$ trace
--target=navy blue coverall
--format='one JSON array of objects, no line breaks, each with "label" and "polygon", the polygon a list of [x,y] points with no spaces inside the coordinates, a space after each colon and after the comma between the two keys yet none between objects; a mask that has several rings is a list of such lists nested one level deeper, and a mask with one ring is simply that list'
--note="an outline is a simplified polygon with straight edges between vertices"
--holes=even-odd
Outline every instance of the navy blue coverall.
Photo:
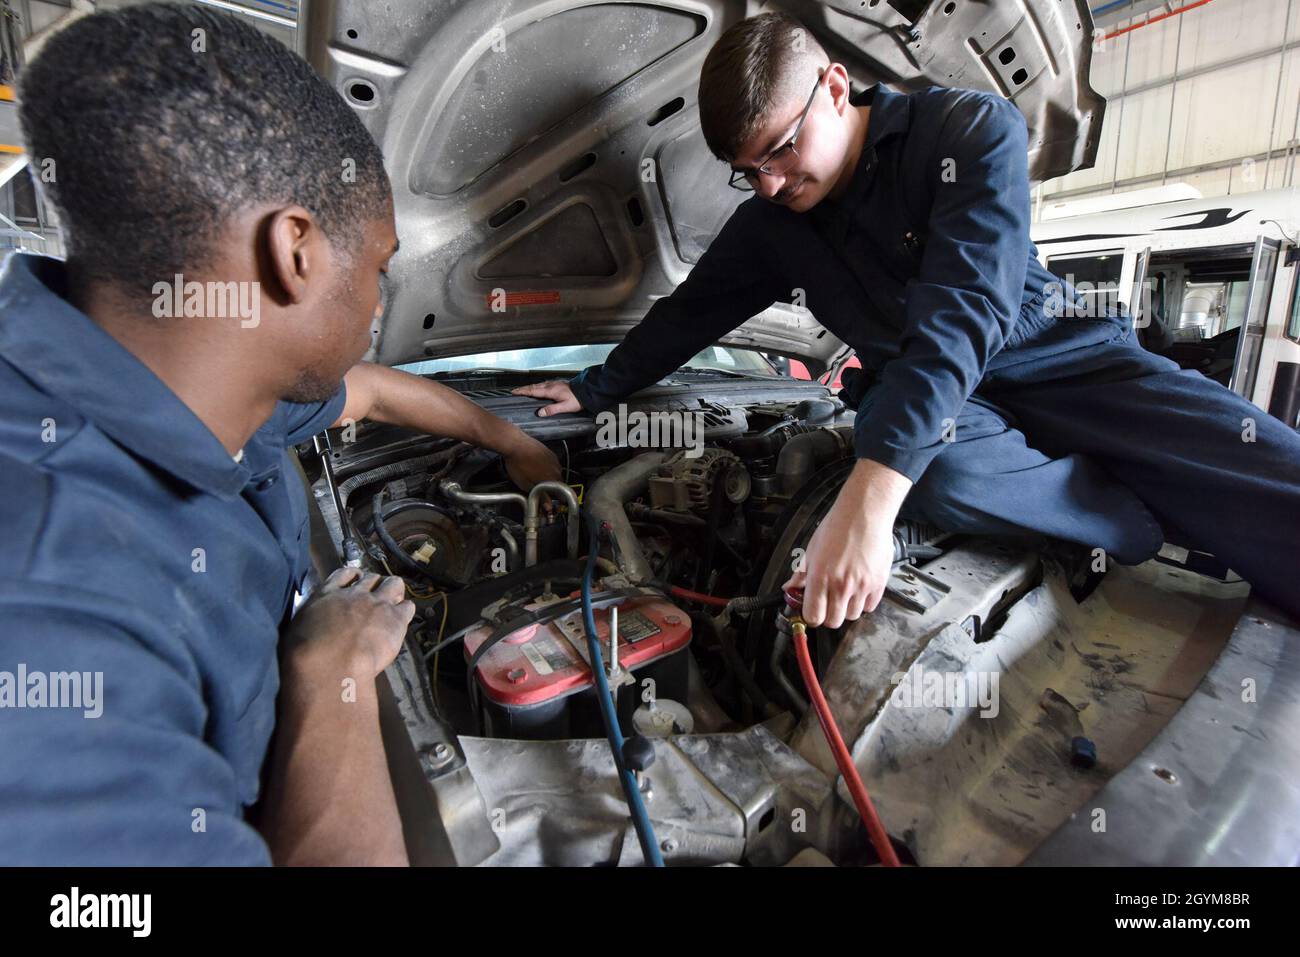
[{"label": "navy blue coverall", "polygon": [[856,351],[864,370],[849,397],[856,403],[855,454],[893,468],[915,482],[900,514],[953,531],[1007,537],[1047,535],[1099,548],[1126,565],[1152,558],[1170,532],[1225,561],[1263,595],[1300,618],[1300,434],[1216,382],[1141,348],[1124,309],[1091,316],[1074,291],[1039,264],[1031,239],[1026,122],[1014,104],[992,93],[934,88],[904,95],[877,85],[852,97],[854,105],[871,104],[865,145],[846,193],[800,214],[756,196],[739,206],[681,286],[657,303],[601,366],[586,369],[570,382],[576,397],[589,412],[601,411],[653,383],[772,303],[798,296],[820,323]]},{"label": "navy blue coverall", "polygon": [[[303,405],[281,402],[235,460],[190,409],[140,361],[66,298],[66,269],[60,261],[14,253],[0,274],[0,686],[0,866],[229,865],[271,864],[268,846],[243,816],[260,795],[261,772],[276,721],[279,637],[309,570],[308,498],[287,450],[335,422],[346,402],[344,386],[327,402]],[[52,694],[56,678],[73,693]]]}]

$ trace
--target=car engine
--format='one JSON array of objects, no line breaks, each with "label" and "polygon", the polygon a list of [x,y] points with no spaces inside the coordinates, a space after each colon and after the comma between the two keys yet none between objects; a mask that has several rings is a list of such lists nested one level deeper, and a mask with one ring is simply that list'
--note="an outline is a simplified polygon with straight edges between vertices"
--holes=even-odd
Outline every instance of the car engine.
[{"label": "car engine", "polygon": [[[402,577],[417,608],[404,649],[386,672],[381,721],[412,860],[437,864],[637,865],[648,859],[623,798],[631,786],[641,795],[664,862],[675,864],[878,864],[880,841],[869,842],[794,652],[803,647],[856,766],[871,774],[871,796],[892,824],[887,838],[902,863],[1018,863],[1067,820],[1104,780],[1076,768],[1081,709],[1096,705],[1088,744],[1115,760],[1131,759],[1167,718],[1150,710],[1143,683],[1160,681],[1165,659],[1216,608],[1232,609],[1237,587],[1155,562],[1133,569],[1097,568],[1084,548],[953,535],[919,522],[896,523],[892,574],[879,608],[853,623],[794,634],[783,589],[853,466],[852,412],[816,382],[695,379],[682,374],[642,393],[626,412],[683,411],[701,416],[700,442],[673,447],[610,443],[590,415],[535,417],[536,401],[510,396],[522,377],[467,375],[460,393],[519,425],[557,453],[565,479],[519,493],[498,455],[466,444],[367,422],[302,456],[316,506],[312,542],[321,570],[345,562]],[[907,694],[933,676],[1002,678],[990,701],[919,709]],[[622,736],[620,761],[612,755],[607,701]],[[589,565],[591,622],[585,620],[581,591]],[[1060,637],[1098,634],[1095,650]],[[1224,642],[1231,617],[1210,628]]]},{"label": "car engine", "polygon": [[[601,447],[593,440],[563,440],[555,449],[564,463],[566,483],[543,483],[526,496],[516,491],[495,454],[454,443],[364,469],[354,464],[337,472],[337,489],[346,519],[371,568],[403,576],[420,611],[411,627],[412,647],[423,651],[444,713],[459,733],[526,739],[557,739],[601,734],[574,596],[590,542],[579,521],[580,506],[590,510],[608,537],[597,558],[604,606],[597,609],[599,637],[607,643],[611,618],[617,618],[616,666],[627,684],[653,682],[650,703],[623,694],[628,726],[664,732],[754,724],[799,701],[792,664],[747,641],[748,634],[769,631],[781,600],[779,590],[852,460],[852,425],[809,424],[843,417],[842,403],[823,399],[758,405],[699,448],[652,450]],[[938,530],[901,522],[896,533],[899,562],[937,554]]]}]

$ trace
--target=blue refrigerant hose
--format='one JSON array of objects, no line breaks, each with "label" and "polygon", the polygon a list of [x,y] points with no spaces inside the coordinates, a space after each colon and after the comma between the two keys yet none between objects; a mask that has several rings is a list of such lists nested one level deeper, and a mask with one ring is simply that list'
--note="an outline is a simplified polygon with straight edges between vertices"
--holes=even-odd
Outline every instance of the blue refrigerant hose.
[{"label": "blue refrigerant hose", "polygon": [[626,767],[623,760],[624,739],[620,729],[605,671],[598,641],[592,601],[592,587],[595,567],[599,549],[599,527],[594,517],[584,508],[583,513],[587,521],[589,533],[588,557],[581,584],[582,610],[591,666],[597,690],[597,694],[609,744],[613,755],[634,827],[647,864],[653,867],[664,867],[664,862],[635,777]]}]

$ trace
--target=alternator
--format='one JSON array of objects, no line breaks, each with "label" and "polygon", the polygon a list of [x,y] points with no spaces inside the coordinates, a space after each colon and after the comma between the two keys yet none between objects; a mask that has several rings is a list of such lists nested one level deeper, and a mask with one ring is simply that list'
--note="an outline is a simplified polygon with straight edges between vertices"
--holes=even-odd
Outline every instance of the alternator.
[{"label": "alternator", "polygon": [[748,498],[751,488],[750,474],[741,460],[733,453],[719,449],[705,449],[699,456],[689,458],[686,451],[676,453],[661,465],[648,483],[651,507],[708,514],[715,482],[723,482],[723,493],[728,501],[736,505]]}]

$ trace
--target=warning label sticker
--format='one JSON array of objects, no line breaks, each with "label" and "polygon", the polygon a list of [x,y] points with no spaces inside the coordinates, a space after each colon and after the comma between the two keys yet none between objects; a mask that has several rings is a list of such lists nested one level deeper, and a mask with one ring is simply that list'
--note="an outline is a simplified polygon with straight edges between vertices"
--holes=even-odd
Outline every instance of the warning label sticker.
[{"label": "warning label sticker", "polygon": [[522,645],[522,651],[539,675],[546,675],[571,667],[575,661],[560,643],[547,636],[541,636]]},{"label": "warning label sticker", "polygon": [[661,629],[643,614],[636,610],[619,616],[619,637],[630,645],[660,633]]},{"label": "warning label sticker", "polygon": [[522,651],[539,675],[546,675],[551,674],[553,670],[540,651],[535,648],[532,642],[527,642],[522,647]]},{"label": "warning label sticker", "polygon": [[487,306],[495,311],[505,308],[534,305],[551,305],[560,303],[561,297],[559,290],[536,290],[507,292],[502,290],[485,295]]}]

